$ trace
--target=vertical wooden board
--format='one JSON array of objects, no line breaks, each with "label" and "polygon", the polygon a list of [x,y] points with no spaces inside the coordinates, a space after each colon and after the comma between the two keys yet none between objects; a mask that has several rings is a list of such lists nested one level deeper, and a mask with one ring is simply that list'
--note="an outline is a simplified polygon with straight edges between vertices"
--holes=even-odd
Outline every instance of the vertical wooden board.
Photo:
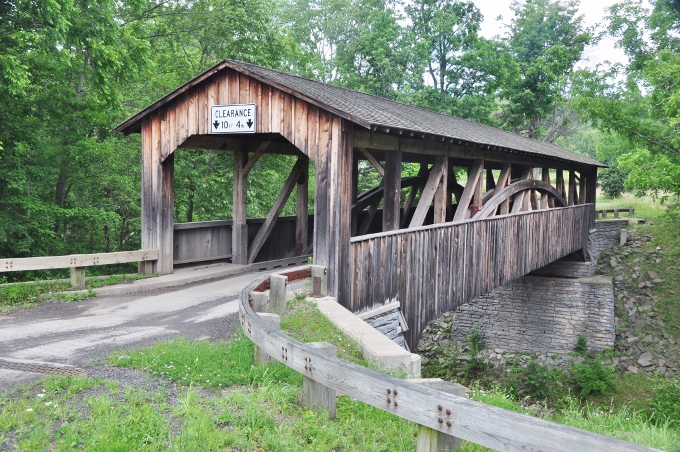
[{"label": "vertical wooden board", "polygon": [[[283,108],[282,129],[282,134],[289,142],[294,143],[295,139],[293,135],[294,127],[294,101],[294,97],[284,92],[283,97]],[[338,133],[337,140],[340,140],[339,133]]]},{"label": "vertical wooden board", "polygon": [[168,146],[167,153],[164,153],[161,157],[161,161],[164,161],[169,155],[173,153],[177,146],[178,141],[177,140],[178,135],[177,124],[177,117],[178,107],[177,103],[173,103],[173,104],[168,110]]},{"label": "vertical wooden board", "polygon": [[315,220],[313,253],[314,251],[314,264],[327,266],[329,261],[328,249],[331,244],[329,240],[329,197],[328,176],[329,170],[328,163],[331,142],[330,119],[330,115],[324,112],[320,117],[319,153],[316,161],[314,218]]},{"label": "vertical wooden board", "polygon": [[263,90],[262,83],[255,79],[251,78],[250,81],[250,102],[256,104],[256,133],[262,133],[263,128],[262,124],[263,112],[262,110],[263,106]]},{"label": "vertical wooden board", "polygon": [[141,209],[141,244],[143,249],[153,249],[155,245],[152,240],[152,235],[151,230],[153,198],[152,173],[152,164],[153,142],[154,137],[153,130],[153,115],[142,122],[141,131],[142,153],[142,186]]},{"label": "vertical wooden board", "polygon": [[228,78],[228,88],[229,86],[228,95],[228,104],[239,104],[239,73],[228,68],[225,72]]},{"label": "vertical wooden board", "polygon": [[318,153],[319,115],[319,111],[318,107],[312,105],[308,105],[307,118],[307,143],[308,155],[312,160],[316,160]]},{"label": "vertical wooden board", "polygon": [[230,89],[229,76],[227,72],[222,72],[215,75],[214,80],[218,93],[216,101],[217,101],[217,104],[224,105],[229,104],[229,97]]},{"label": "vertical wooden board", "polygon": [[170,274],[173,270],[173,224],[174,202],[174,153],[171,153],[162,164],[161,211],[159,238],[158,242],[159,246],[158,273],[163,274]]},{"label": "vertical wooden board", "polygon": [[306,155],[310,155],[307,142],[308,134],[307,129],[308,121],[307,117],[308,113],[308,106],[307,102],[300,100],[295,100],[295,115],[294,119],[295,125],[295,146],[299,149]]},{"label": "vertical wooden board", "polygon": [[197,88],[193,88],[188,92],[187,103],[187,137],[198,134],[198,113],[199,109],[198,104],[198,92]]},{"label": "vertical wooden board", "polygon": [[238,103],[248,103],[250,94],[249,92],[250,86],[250,77],[244,74],[238,73],[239,81],[239,98]]},{"label": "vertical wooden board", "polygon": [[272,88],[271,93],[270,109],[271,121],[271,133],[282,133],[282,129],[281,124],[283,117],[283,92],[277,89]]},{"label": "vertical wooden board", "polygon": [[157,248],[159,241],[160,216],[162,188],[161,179],[161,165],[160,160],[162,141],[162,136],[161,113],[153,116],[152,123],[152,131],[153,135],[150,170],[151,170],[151,187],[152,192],[151,197],[151,241],[153,244],[153,248]]},{"label": "vertical wooden board", "polygon": [[198,134],[205,134],[209,133],[208,123],[209,119],[208,114],[208,110],[207,83],[205,82],[196,87],[197,113],[196,117],[197,119],[197,128]]},{"label": "vertical wooden board", "polygon": [[189,98],[188,93],[183,93],[180,97],[177,102],[177,109],[176,122],[177,132],[176,143],[175,148],[180,145],[186,140],[189,135],[188,130],[188,100]]}]

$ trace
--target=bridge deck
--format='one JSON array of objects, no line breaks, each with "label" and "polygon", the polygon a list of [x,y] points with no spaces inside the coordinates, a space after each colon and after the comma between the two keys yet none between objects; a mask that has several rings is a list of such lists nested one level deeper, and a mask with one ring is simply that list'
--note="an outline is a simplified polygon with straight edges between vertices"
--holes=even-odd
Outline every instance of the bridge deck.
[{"label": "bridge deck", "polygon": [[415,346],[428,321],[478,296],[529,273],[571,253],[587,247],[588,232],[594,221],[594,204],[582,205],[499,216],[486,219],[449,223],[356,237],[350,241],[351,282],[349,310],[359,312],[396,300],[400,302],[409,328],[406,338],[410,346]]}]

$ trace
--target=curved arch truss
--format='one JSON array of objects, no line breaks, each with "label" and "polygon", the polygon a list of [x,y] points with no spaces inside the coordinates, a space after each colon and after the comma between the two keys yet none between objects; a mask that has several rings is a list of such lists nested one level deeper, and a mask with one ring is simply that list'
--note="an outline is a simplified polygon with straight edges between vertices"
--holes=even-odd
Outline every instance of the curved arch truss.
[{"label": "curved arch truss", "polygon": [[[547,182],[536,180],[520,180],[509,185],[496,193],[495,190],[490,198],[486,200],[482,208],[474,217],[476,219],[483,219],[494,215],[503,203],[512,199],[514,203],[522,202],[523,196],[530,196],[527,192],[536,191],[553,199],[555,207],[566,207],[567,203],[563,196],[552,186]],[[513,211],[519,211],[519,209],[513,209]]]}]

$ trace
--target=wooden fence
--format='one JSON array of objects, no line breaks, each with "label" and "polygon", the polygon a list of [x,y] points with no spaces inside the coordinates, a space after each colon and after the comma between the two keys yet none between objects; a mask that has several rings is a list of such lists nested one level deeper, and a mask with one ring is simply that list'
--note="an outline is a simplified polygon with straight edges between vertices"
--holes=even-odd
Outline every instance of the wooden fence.
[{"label": "wooden fence", "polygon": [[609,213],[613,214],[613,218],[619,218],[621,213],[622,214],[624,213],[631,217],[634,215],[635,211],[634,208],[627,208],[623,209],[599,209],[595,211],[595,218],[599,218],[606,219]]},{"label": "wooden fence", "polygon": [[70,268],[71,274],[71,284],[74,288],[81,289],[85,287],[85,267],[92,266],[139,262],[139,273],[150,273],[150,264],[158,259],[159,251],[155,249],[141,250],[108,253],[86,254],[23,258],[10,258],[0,259],[0,272],[43,270],[66,268]]},{"label": "wooden fence", "polygon": [[594,223],[594,204],[583,205],[498,216],[483,220],[470,220],[394,231],[352,238],[350,250],[351,267],[350,310],[356,313],[393,301],[400,301],[409,328],[405,338],[414,349],[426,324],[437,316],[495,288],[527,274],[573,252],[587,247],[588,232]]},{"label": "wooden fence", "polygon": [[[173,227],[173,264],[182,264],[224,259],[230,259],[232,255],[232,220],[183,223],[175,223]],[[287,257],[295,247],[296,216],[291,216],[277,218],[274,230],[264,243],[255,262],[279,260]],[[248,237],[251,242],[266,219],[260,218],[258,219],[247,219]],[[308,225],[310,244],[313,233],[314,222],[313,215],[310,215]]]},{"label": "wooden fence", "polygon": [[[346,395],[377,408],[444,434],[457,437],[495,450],[540,451],[598,451],[605,450],[628,451],[649,451],[653,449],[487,405],[462,397],[439,391],[368,369],[326,354],[317,346],[301,343],[283,334],[275,327],[280,319],[275,314],[265,314],[262,318],[252,310],[250,303],[255,302],[256,288],[265,286],[269,276],[264,275],[250,284],[241,292],[239,308],[239,321],[244,332],[257,346],[259,355],[265,354],[302,374],[305,378],[329,389]],[[283,278],[277,274],[277,284]]]}]

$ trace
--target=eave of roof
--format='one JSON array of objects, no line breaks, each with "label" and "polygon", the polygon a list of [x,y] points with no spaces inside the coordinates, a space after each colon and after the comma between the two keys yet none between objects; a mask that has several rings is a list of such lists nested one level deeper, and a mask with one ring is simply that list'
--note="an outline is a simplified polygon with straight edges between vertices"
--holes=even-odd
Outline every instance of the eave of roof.
[{"label": "eave of roof", "polygon": [[[281,90],[365,128],[372,130],[395,131],[409,135],[432,139],[437,141],[467,145],[504,152],[516,153],[553,160],[558,160],[580,165],[604,167],[607,166],[597,161],[552,144],[531,139],[512,133],[474,122],[397,102],[344,88],[238,61],[225,60],[200,74],[116,127],[113,131],[127,134],[141,132],[141,122],[146,116],[224,69],[229,68]],[[337,100],[339,93],[357,97],[362,102],[366,101],[421,114],[428,120],[455,121],[457,127],[467,126],[475,132],[482,134],[482,138],[471,139],[464,136],[453,136],[451,133],[407,127],[396,127],[395,123],[399,124],[404,122],[403,118],[390,116],[389,112],[382,110],[375,116],[369,110],[363,119],[360,115],[348,113],[351,108],[339,108],[322,101],[312,95],[302,92],[306,90],[290,87],[296,84],[309,91],[326,90]],[[501,144],[493,139],[514,144],[515,146]],[[281,83],[273,78],[285,79]],[[402,125],[413,125],[412,121]]]}]

